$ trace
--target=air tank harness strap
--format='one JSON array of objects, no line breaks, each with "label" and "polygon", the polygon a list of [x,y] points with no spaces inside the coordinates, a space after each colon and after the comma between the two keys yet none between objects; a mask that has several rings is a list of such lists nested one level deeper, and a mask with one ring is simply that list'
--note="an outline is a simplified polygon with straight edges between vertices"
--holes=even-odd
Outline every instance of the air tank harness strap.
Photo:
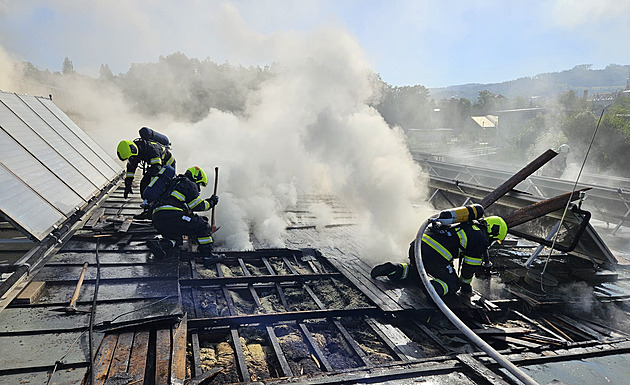
[{"label": "air tank harness strap", "polygon": [[428,235],[423,233],[422,237],[422,241],[429,245],[432,248],[441,255],[448,261],[450,262],[453,258],[452,254],[445,248],[443,246]]}]

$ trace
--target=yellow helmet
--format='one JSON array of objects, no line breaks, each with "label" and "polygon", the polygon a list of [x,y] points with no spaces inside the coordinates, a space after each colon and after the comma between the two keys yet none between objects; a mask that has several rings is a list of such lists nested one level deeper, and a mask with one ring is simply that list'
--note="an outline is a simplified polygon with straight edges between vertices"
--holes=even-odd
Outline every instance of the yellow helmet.
[{"label": "yellow helmet", "polygon": [[117,154],[119,159],[123,161],[128,159],[130,157],[138,154],[138,148],[136,144],[132,141],[126,140],[122,140],[118,145],[117,150]]},{"label": "yellow helmet", "polygon": [[496,240],[500,242],[504,240],[507,234],[508,228],[506,223],[502,217],[496,216],[490,216],[485,218],[488,233],[490,238]]},{"label": "yellow helmet", "polygon": [[187,176],[196,183],[203,185],[201,186],[206,186],[208,181],[206,173],[199,167],[198,166],[194,166],[187,169],[185,175]]}]

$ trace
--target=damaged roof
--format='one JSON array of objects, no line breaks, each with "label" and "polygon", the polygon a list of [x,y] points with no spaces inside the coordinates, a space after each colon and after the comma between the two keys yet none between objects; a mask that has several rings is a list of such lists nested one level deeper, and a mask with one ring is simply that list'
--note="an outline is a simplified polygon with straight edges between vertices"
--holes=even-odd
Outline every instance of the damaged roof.
[{"label": "damaged roof", "polygon": [[[405,383],[416,381],[462,384],[512,384],[519,383],[463,337],[426,297],[419,286],[370,278],[370,265],[363,260],[361,240],[352,211],[330,196],[303,195],[287,217],[286,248],[269,248],[255,240],[255,251],[224,250],[225,260],[206,266],[195,254],[196,245],[186,240],[178,254],[156,260],[144,243],[157,235],[148,220],[134,220],[132,216],[141,212],[139,195],[123,198],[122,171],[117,168],[89,198],[53,230],[33,237],[33,248],[7,269],[0,298],[0,384],[32,383],[163,384],[295,383],[318,384],[370,382]],[[583,245],[581,253],[553,251],[553,258],[536,258],[526,266],[540,243],[512,235],[509,241],[490,250],[493,266],[475,280],[473,301],[450,304],[454,310],[476,333],[543,385],[552,381],[598,383],[600,370],[606,370],[606,381],[621,383],[627,378],[630,345],[625,304],[630,294],[625,266],[603,254],[591,259],[593,249]],[[432,176],[433,205],[451,207],[484,194],[494,186],[473,186]],[[513,210],[544,198],[512,191],[496,203]],[[324,203],[331,207],[333,221],[325,226],[314,225],[313,206]],[[540,281],[543,263],[554,278]],[[11,219],[18,229],[28,232],[28,226]],[[3,213],[18,208],[2,203]],[[553,227],[554,216],[547,217]]]}]

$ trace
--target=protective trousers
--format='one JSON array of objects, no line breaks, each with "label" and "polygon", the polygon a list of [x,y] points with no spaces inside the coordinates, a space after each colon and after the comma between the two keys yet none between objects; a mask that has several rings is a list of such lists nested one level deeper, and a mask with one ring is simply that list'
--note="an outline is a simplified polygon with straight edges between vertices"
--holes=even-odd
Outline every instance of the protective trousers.
[{"label": "protective trousers", "polygon": [[184,235],[197,239],[199,243],[199,251],[203,254],[211,254],[212,250],[212,234],[211,227],[205,219],[195,214],[189,215],[179,210],[163,210],[153,213],[152,223],[155,229],[165,238],[170,240],[177,241]]},{"label": "protective trousers", "polygon": [[[453,265],[452,261],[449,261],[431,247],[422,241],[421,248],[422,258],[426,273],[432,277],[431,283],[439,296],[442,297],[453,295],[457,292],[460,286],[458,277]],[[414,255],[415,241],[411,243],[409,250],[409,259],[413,271],[417,272]]]}]

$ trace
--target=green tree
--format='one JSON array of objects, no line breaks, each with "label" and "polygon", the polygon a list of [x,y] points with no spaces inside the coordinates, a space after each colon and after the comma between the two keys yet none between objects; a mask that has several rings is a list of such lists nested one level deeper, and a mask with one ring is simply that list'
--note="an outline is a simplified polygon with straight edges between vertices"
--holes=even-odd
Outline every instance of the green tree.
[{"label": "green tree", "polygon": [[509,101],[505,97],[496,94],[488,90],[484,90],[479,92],[478,96],[473,106],[473,113],[476,115],[486,115],[496,111],[497,110],[505,108]]},{"label": "green tree", "polygon": [[76,72],[74,70],[72,61],[67,57],[65,57],[62,67],[62,74],[65,75],[72,75]]},{"label": "green tree", "polygon": [[427,129],[431,128],[430,121],[430,117],[433,106],[429,97],[429,93],[428,89],[420,85],[413,86],[393,87],[387,84],[382,90],[382,98],[379,103],[375,106],[386,122],[390,125],[398,125],[405,129]]},{"label": "green tree", "polygon": [[107,64],[101,64],[100,69],[100,75],[99,79],[102,80],[111,80],[114,76],[111,70]]},{"label": "green tree", "polygon": [[[609,171],[617,175],[625,177],[630,177],[630,171],[628,167],[630,160],[630,96],[619,97],[602,117],[600,125],[593,142],[592,154],[594,163],[597,171]],[[593,130],[595,126],[590,129]]]}]

